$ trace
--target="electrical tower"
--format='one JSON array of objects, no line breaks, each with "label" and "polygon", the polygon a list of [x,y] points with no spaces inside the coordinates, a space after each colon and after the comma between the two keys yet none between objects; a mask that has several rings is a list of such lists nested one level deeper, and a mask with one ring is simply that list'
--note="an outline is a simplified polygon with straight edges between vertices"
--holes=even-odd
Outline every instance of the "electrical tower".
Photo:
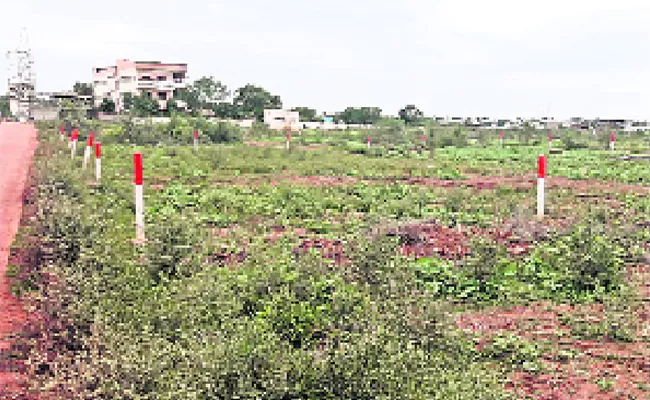
[{"label": "electrical tower", "polygon": [[18,46],[13,50],[7,51],[8,71],[8,93],[11,113],[21,122],[32,120],[32,110],[35,100],[35,79],[32,53],[29,44],[26,29],[23,28]]}]

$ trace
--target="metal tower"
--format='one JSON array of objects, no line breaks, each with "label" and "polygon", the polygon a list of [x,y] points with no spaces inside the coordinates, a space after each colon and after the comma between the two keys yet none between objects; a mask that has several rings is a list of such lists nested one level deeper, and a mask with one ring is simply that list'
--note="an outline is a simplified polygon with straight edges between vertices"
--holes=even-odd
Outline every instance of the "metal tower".
[{"label": "metal tower", "polygon": [[13,116],[24,122],[32,119],[32,110],[35,100],[35,76],[33,70],[33,59],[31,50],[29,44],[26,29],[23,28],[18,46],[13,50],[7,51],[8,71],[8,86],[10,109]]}]

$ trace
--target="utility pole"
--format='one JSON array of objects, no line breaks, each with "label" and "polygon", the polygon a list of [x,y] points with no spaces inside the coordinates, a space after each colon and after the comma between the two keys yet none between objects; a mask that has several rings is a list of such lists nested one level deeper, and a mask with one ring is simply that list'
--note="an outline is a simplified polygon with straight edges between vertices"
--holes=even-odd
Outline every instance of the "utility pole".
[{"label": "utility pole", "polygon": [[13,50],[8,51],[6,55],[8,63],[8,93],[11,113],[21,122],[25,122],[33,119],[32,110],[35,100],[35,77],[33,67],[33,58],[27,35],[26,29],[23,28],[18,46]]}]

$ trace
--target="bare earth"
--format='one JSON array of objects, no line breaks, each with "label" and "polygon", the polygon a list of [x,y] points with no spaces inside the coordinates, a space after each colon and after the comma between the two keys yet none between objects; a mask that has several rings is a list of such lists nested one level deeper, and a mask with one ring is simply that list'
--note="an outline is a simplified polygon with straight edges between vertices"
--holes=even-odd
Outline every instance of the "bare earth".
[{"label": "bare earth", "polygon": [[[10,123],[1,123],[0,128],[0,352],[8,350],[11,346],[10,341],[6,339],[7,335],[19,331],[27,319],[27,315],[19,301],[11,295],[9,283],[6,274],[9,253],[9,249],[20,223],[23,203],[23,193],[32,156],[37,146],[37,137],[36,130],[32,124]],[[6,366],[0,360],[0,398],[20,398],[21,391],[21,384],[25,378],[20,374],[8,371]]]}]

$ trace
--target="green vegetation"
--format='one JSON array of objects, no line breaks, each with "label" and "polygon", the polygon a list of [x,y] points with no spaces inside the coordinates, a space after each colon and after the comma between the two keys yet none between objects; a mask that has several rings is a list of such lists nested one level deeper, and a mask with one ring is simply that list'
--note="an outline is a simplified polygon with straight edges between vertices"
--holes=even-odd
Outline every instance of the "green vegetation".
[{"label": "green vegetation", "polygon": [[[324,132],[307,131],[295,136],[291,151],[283,149],[283,135],[258,126],[245,131],[230,125],[175,115],[169,124],[86,123],[104,145],[102,183],[91,183],[92,171],[83,171],[58,138],[55,124],[41,124],[41,143],[36,160],[35,217],[19,243],[35,262],[13,269],[15,293],[40,295],[44,312],[58,323],[48,329],[53,348],[62,355],[49,366],[53,374],[38,377],[42,387],[58,382],[82,398],[131,399],[394,399],[494,399],[517,398],[503,386],[510,371],[542,372],[541,358],[550,348],[517,334],[498,334],[481,347],[456,325],[456,318],[466,310],[546,301],[579,305],[601,302],[611,307],[607,322],[619,322],[617,332],[597,327],[588,332],[584,318],[568,316],[561,318],[576,335],[635,341],[634,327],[625,320],[624,311],[633,300],[624,275],[625,264],[639,257],[648,233],[636,226],[648,218],[648,200],[633,193],[611,193],[608,198],[626,212],[604,208],[601,197],[582,199],[570,188],[548,188],[548,223],[533,221],[534,180],[521,179],[519,185],[481,190],[460,185],[480,175],[533,175],[536,157],[546,147],[543,138],[533,136],[525,146],[509,131],[504,148],[497,148],[498,135],[435,126],[407,127],[399,121],[381,124],[367,131]],[[551,157],[550,175],[631,183],[648,179],[647,167],[613,159],[593,141]],[[133,245],[132,153],[136,149],[144,152],[146,244]],[[195,154],[190,144],[194,128],[200,130],[201,150]],[[419,139],[424,134],[435,144],[427,149]],[[364,147],[367,135],[373,138],[371,150]],[[58,278],[55,284],[43,278],[50,273]],[[423,248],[434,253],[411,257]],[[248,146],[245,141],[263,142],[265,146]],[[510,232],[508,237],[495,233],[497,228]],[[307,247],[308,239],[323,245]],[[525,244],[527,252],[512,252]],[[571,358],[566,350],[556,358]]]}]

